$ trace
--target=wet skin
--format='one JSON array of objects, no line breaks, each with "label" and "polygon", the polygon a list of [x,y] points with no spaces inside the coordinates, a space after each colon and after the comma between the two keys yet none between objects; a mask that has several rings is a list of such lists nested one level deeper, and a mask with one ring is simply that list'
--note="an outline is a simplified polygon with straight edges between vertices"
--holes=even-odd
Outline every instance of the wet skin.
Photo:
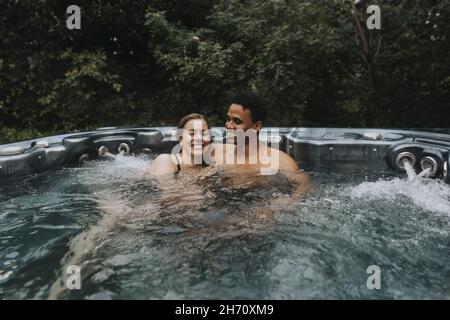
[{"label": "wet skin", "polygon": [[[237,152],[227,144],[222,151],[222,157],[219,156],[221,152],[216,152],[216,162],[219,163],[226,164],[231,169],[228,165],[233,165],[232,170],[237,171],[249,172],[250,171],[270,167],[270,166],[262,164],[260,160],[265,156],[269,158],[271,163],[278,162],[277,167],[282,171],[297,172],[299,168],[294,160],[288,154],[276,149],[267,147],[266,145],[258,142],[257,147],[256,164],[251,164],[250,158],[255,156],[254,154],[250,154],[247,141],[246,142],[245,154],[236,154],[236,159],[234,164],[226,163],[226,155],[230,152]],[[244,132],[248,130],[254,130],[258,135],[262,127],[262,121],[253,121],[250,109],[245,109],[242,105],[236,104],[231,104],[227,113],[227,119],[225,126],[227,130],[243,130]],[[246,164],[239,164],[238,160],[240,157],[244,157],[243,162]],[[235,137],[228,140],[230,142],[236,144],[236,139]]]},{"label": "wet skin", "polygon": [[[182,130],[181,130],[179,138],[181,150],[181,154],[178,155],[178,159],[181,164],[181,170],[185,173],[195,173],[200,171],[202,167],[201,158],[206,148],[211,142],[211,135],[207,123],[202,119],[192,119],[187,122]],[[170,174],[174,174],[178,172],[177,166],[178,162],[176,156],[173,154],[161,154],[154,160],[153,160],[147,173],[148,175],[157,176]],[[196,163],[200,161],[200,165]]]}]

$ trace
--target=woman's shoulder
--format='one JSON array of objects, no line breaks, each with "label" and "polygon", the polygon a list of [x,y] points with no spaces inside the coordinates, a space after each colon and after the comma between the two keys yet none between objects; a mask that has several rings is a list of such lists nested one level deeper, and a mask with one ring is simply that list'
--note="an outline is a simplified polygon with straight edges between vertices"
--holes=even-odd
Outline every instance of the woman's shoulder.
[{"label": "woman's shoulder", "polygon": [[175,164],[176,162],[176,156],[173,154],[164,153],[157,156],[153,161],[170,161],[175,160]]},{"label": "woman's shoulder", "polygon": [[152,161],[148,170],[147,169],[147,174],[150,175],[156,175],[171,174],[176,173],[178,172],[177,163],[177,159],[176,155],[170,154],[160,154]]}]

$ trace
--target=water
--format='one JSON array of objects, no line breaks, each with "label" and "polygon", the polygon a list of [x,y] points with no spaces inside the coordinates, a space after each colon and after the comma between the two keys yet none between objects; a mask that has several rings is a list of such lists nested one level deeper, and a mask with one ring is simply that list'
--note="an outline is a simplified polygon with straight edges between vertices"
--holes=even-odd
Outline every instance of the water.
[{"label": "water", "polygon": [[[18,181],[0,183],[0,297],[4,299],[233,299],[403,299],[412,298],[423,299],[450,298],[450,186],[411,172],[409,177],[379,177],[359,173],[354,175],[322,172],[312,174],[314,192],[298,197],[291,196],[296,186],[282,176],[250,178],[241,175],[238,181],[215,167],[196,177],[177,177],[171,180],[156,181],[143,175],[150,159],[117,156],[114,161],[89,162],[80,168],[68,168]],[[81,290],[67,290],[65,283],[68,275],[65,271],[70,264],[81,267]],[[369,290],[366,285],[369,265],[378,265],[381,271],[381,290]]]}]

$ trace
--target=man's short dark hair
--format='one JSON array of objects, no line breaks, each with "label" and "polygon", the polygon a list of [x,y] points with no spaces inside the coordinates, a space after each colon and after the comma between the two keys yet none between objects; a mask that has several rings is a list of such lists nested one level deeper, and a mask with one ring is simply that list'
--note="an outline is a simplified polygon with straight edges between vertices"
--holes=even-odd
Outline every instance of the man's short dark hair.
[{"label": "man's short dark hair", "polygon": [[259,121],[264,122],[266,117],[267,112],[265,107],[264,102],[259,96],[250,92],[245,92],[235,95],[230,101],[229,106],[232,104],[236,104],[240,105],[245,109],[250,110],[251,117],[253,122]]}]

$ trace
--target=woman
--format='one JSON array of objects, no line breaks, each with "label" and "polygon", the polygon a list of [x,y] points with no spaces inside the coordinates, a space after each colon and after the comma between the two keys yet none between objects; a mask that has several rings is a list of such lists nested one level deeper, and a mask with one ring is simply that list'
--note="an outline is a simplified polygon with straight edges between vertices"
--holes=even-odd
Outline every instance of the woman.
[{"label": "woman", "polygon": [[147,173],[149,175],[157,176],[161,175],[182,173],[198,173],[202,168],[205,165],[203,159],[204,152],[210,145],[212,138],[209,125],[206,118],[202,114],[193,113],[187,115],[180,120],[178,127],[178,134],[179,144],[172,154],[162,154],[153,160]]}]

